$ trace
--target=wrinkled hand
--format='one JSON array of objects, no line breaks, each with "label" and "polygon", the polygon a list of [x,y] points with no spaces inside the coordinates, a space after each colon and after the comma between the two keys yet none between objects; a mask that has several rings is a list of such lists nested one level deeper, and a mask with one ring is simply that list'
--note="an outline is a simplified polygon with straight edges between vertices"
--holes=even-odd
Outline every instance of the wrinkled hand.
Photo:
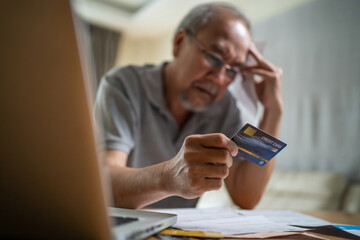
[{"label": "wrinkled hand", "polygon": [[244,74],[257,75],[261,77],[263,81],[255,81],[255,85],[256,91],[258,98],[263,105],[265,110],[278,111],[282,112],[283,106],[282,96],[281,89],[282,69],[272,64],[265,59],[256,48],[254,43],[249,49],[249,53],[256,59],[257,64],[253,65],[247,67],[242,69]]},{"label": "wrinkled hand", "polygon": [[232,156],[236,156],[238,150],[236,144],[221,133],[213,133],[215,134],[197,135],[192,135],[186,138],[181,149],[174,158],[166,162],[164,169],[164,174],[168,190],[173,192],[174,195],[178,195],[187,198],[193,198],[201,196],[206,191],[219,189],[222,185],[222,180],[227,177],[229,173],[229,169],[232,165]]}]

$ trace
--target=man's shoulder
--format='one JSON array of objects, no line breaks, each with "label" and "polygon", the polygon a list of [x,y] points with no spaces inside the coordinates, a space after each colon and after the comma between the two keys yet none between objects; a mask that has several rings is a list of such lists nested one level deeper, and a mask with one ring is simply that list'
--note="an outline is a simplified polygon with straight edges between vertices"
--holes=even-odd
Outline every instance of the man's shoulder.
[{"label": "man's shoulder", "polygon": [[117,66],[108,71],[104,76],[104,78],[108,81],[127,81],[131,82],[142,79],[144,75],[144,74],[151,69],[157,66],[155,65],[147,64],[141,66],[137,65],[133,65]]},{"label": "man's shoulder", "polygon": [[151,72],[155,72],[159,65],[147,64],[141,66],[137,65],[133,65],[119,66],[113,68],[106,73],[101,80],[105,85],[109,86],[114,89],[122,89],[126,91],[142,91],[147,87],[149,80],[151,76]]},{"label": "man's shoulder", "polygon": [[161,86],[162,88],[161,73],[162,65],[156,65],[149,64],[141,66],[131,65],[116,67],[113,68],[105,74],[101,81],[99,89],[100,92],[112,92],[113,95],[120,95],[126,99],[131,102],[137,103],[140,105],[147,101],[157,102],[158,93],[162,93]]}]

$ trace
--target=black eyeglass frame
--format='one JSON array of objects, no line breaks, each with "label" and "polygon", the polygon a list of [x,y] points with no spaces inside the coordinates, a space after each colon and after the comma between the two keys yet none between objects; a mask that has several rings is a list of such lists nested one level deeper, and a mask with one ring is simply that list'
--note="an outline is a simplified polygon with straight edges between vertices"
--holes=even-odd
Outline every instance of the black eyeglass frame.
[{"label": "black eyeglass frame", "polygon": [[[225,67],[225,70],[226,76],[229,82],[230,83],[235,80],[236,76],[238,75],[242,75],[242,73],[230,65],[228,64],[217,54],[205,49],[201,43],[198,40],[193,32],[189,29],[185,29],[186,33],[194,40],[196,44],[199,48],[203,55],[205,60],[206,60],[211,67],[218,68]],[[239,68],[243,68],[247,66],[243,63],[239,63]]]}]

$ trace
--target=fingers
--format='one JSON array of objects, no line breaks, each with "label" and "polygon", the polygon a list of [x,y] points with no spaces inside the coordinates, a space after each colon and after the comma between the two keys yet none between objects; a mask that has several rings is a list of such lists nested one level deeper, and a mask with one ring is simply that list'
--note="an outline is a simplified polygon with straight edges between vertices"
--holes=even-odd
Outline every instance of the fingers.
[{"label": "fingers", "polygon": [[209,164],[205,166],[203,165],[191,166],[188,171],[189,186],[188,190],[198,196],[202,195],[205,191],[215,190],[219,189],[222,185],[222,180],[228,176],[229,172],[229,168],[224,165],[213,165]]},{"label": "fingers", "polygon": [[249,54],[251,54],[255,59],[258,64],[256,65],[248,66],[242,69],[243,72],[252,74],[253,75],[258,75],[264,78],[269,79],[280,79],[282,75],[282,69],[278,67],[275,66],[266,60],[258,50],[255,45],[256,44],[252,43],[249,49]]},{"label": "fingers", "polygon": [[215,165],[224,165],[229,168],[230,167],[232,166],[233,162],[232,156],[230,154],[228,150],[220,149],[213,149],[209,148],[204,151],[204,154],[206,154],[206,162]]},{"label": "fingers", "polygon": [[231,168],[233,162],[232,155],[235,156],[238,150],[237,145],[223,134],[217,133],[212,134],[198,135],[191,135],[186,138],[182,147],[176,156],[167,163],[165,170],[175,186],[178,195],[188,198],[198,197],[206,191],[213,190],[220,188],[222,184],[222,180],[228,176],[230,166]]},{"label": "fingers", "polygon": [[216,190],[220,189],[223,183],[223,179],[209,178],[208,179],[204,179],[197,183],[193,183],[191,187],[187,191],[185,195],[182,195],[182,197],[188,198],[192,198],[199,197],[207,191]]},{"label": "fingers", "polygon": [[265,68],[263,69],[270,70],[274,70],[274,66],[264,58],[260,52],[257,49],[254,43],[252,43],[250,48],[249,49],[249,54],[251,54],[255,59],[258,64],[258,67]]},{"label": "fingers", "polygon": [[283,105],[282,100],[281,91],[282,73],[283,73],[282,69],[272,64],[265,59],[255,47],[253,42],[249,50],[249,54],[255,58],[257,64],[245,67],[241,69],[243,75],[252,75],[258,76],[262,79],[254,79],[257,96],[260,101],[267,111],[276,112],[282,112]]},{"label": "fingers", "polygon": [[205,191],[217,190],[221,188],[222,184],[223,183],[221,179],[208,179],[204,180],[204,186],[203,186]]},{"label": "fingers", "polygon": [[258,75],[262,77],[271,78],[275,77],[274,76],[274,73],[272,71],[264,70],[266,69],[256,68],[248,68],[244,71],[246,72],[253,75]]},{"label": "fingers", "polygon": [[262,77],[266,79],[281,79],[282,75],[282,69],[277,67],[274,67],[274,69],[270,71],[271,70],[268,70],[256,67],[249,67],[245,69],[244,68],[244,72],[252,75],[257,75]]},{"label": "fingers", "polygon": [[230,154],[228,150],[224,149],[209,148],[205,148],[201,147],[201,149],[193,151],[189,150],[185,151],[184,154],[184,160],[189,164],[207,164],[220,165],[224,165],[228,168],[232,166],[233,162],[232,156]]},{"label": "fingers", "polygon": [[198,135],[193,135],[186,138],[185,143],[191,146],[196,146],[199,148],[212,149],[210,148],[219,149],[223,149],[227,150],[230,154],[232,156],[236,156],[238,152],[238,150],[237,145],[223,134],[219,133],[212,133],[214,134]]},{"label": "fingers", "polygon": [[196,164],[198,165],[194,165],[190,166],[188,171],[189,175],[200,180],[209,179],[223,179],[227,177],[229,173],[229,168],[225,165],[220,165],[208,164],[204,165],[200,164]]}]

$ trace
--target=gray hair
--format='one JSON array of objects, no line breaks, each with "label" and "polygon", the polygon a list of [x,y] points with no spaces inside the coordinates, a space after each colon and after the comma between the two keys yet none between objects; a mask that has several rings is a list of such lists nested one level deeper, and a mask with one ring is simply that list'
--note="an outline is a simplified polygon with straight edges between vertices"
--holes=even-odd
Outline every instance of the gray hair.
[{"label": "gray hair", "polygon": [[210,21],[210,20],[218,18],[225,9],[231,14],[233,18],[238,19],[243,22],[250,32],[251,28],[249,19],[247,17],[244,13],[234,6],[227,3],[205,3],[207,4],[202,4],[195,7],[186,15],[180,23],[176,30],[175,34],[181,29],[189,29],[192,33],[196,34],[200,30],[206,26]]}]

